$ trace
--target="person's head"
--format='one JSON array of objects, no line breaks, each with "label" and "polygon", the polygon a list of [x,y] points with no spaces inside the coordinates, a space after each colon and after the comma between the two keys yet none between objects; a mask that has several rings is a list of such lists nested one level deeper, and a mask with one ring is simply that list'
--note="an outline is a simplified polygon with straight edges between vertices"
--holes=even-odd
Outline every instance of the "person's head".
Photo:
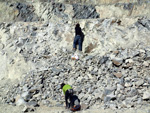
[{"label": "person's head", "polygon": [[80,24],[78,23],[77,22],[76,27],[80,27]]},{"label": "person's head", "polygon": [[66,83],[62,83],[61,86],[61,90],[65,84]]}]

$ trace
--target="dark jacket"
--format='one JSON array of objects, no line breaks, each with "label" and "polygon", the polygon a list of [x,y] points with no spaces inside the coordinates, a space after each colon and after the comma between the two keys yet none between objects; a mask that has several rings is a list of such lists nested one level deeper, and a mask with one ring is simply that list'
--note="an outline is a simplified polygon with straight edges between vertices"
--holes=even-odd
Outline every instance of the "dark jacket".
[{"label": "dark jacket", "polygon": [[80,26],[76,26],[75,29],[75,36],[79,35],[82,36],[82,32]]}]

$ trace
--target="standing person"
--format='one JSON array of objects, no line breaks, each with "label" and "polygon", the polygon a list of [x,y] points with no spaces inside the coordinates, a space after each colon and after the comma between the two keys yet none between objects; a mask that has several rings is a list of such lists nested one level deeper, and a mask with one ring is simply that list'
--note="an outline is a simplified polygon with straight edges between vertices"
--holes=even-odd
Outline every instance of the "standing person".
[{"label": "standing person", "polygon": [[75,31],[75,36],[73,44],[73,51],[75,52],[77,48],[77,45],[79,45],[79,51],[82,51],[82,46],[83,38],[83,34],[81,30],[80,24],[78,24],[80,23],[76,24]]},{"label": "standing person", "polygon": [[[62,83],[61,85],[61,89],[62,89],[65,96],[66,109],[67,108],[73,107],[73,103],[72,98],[73,94],[73,90],[71,86],[67,84]],[[70,102],[69,104],[68,100],[69,98]]]}]

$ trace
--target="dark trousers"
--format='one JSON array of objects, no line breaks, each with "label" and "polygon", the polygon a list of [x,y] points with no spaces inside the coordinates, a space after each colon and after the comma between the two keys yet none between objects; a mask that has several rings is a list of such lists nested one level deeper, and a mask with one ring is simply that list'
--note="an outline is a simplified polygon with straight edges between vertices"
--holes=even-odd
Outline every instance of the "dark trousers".
[{"label": "dark trousers", "polygon": [[82,42],[83,42],[81,38],[82,37],[78,35],[76,36],[75,36],[73,44],[73,48],[77,49],[75,48],[78,48],[75,46],[79,45],[79,50],[82,51]]},{"label": "dark trousers", "polygon": [[[69,108],[71,107],[72,109],[73,105],[73,97],[72,99],[73,93],[71,93],[67,90],[65,94],[66,107]],[[70,103],[68,103],[68,98],[70,101]]]}]

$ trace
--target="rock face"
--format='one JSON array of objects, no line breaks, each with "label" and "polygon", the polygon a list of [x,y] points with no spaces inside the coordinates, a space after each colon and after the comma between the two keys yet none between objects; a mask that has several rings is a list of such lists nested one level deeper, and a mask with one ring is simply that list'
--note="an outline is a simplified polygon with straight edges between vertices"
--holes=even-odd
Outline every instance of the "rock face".
[{"label": "rock face", "polygon": [[129,2],[126,1],[124,4],[124,1],[120,2],[117,0],[115,2],[115,0],[111,3],[109,0],[108,3],[104,4],[100,2],[100,6],[98,3],[90,4],[86,4],[86,2],[81,4],[74,3],[64,4],[65,2],[42,1],[33,2],[33,4],[31,1],[23,2],[1,2],[1,6],[0,17],[0,22],[4,22],[2,21],[8,22],[21,21],[26,22],[41,21],[45,21],[54,20],[54,21],[62,19],[70,20],[75,19],[93,19],[100,18],[102,19],[116,17],[114,18],[134,17],[140,17],[145,16],[149,17],[150,13],[150,3],[149,1],[137,2],[137,1],[129,3]]}]

